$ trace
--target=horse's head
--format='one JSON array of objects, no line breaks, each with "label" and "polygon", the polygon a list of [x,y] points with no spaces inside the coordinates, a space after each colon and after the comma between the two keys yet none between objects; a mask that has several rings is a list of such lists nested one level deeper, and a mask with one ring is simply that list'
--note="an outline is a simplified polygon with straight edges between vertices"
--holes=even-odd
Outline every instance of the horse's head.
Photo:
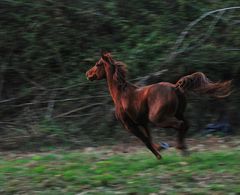
[{"label": "horse's head", "polygon": [[95,65],[86,72],[86,75],[87,79],[91,81],[96,80],[100,80],[106,77],[105,69],[104,66],[104,62],[102,58],[100,58],[95,64]]},{"label": "horse's head", "polygon": [[[105,52],[104,54],[103,52],[101,57],[96,63],[93,67],[86,72],[87,79],[92,81],[95,80],[100,80],[106,78],[105,66],[111,67],[110,70],[111,72],[109,73],[113,75],[113,79],[119,82],[120,83],[125,82],[126,70],[126,65],[123,63],[122,62],[113,60],[113,59],[110,53],[109,52]],[[106,70],[109,71],[109,70],[110,69]]]},{"label": "horse's head", "polygon": [[102,53],[102,57],[95,63],[95,65],[86,72],[87,79],[91,81],[96,80],[100,80],[106,78],[106,74],[104,66],[105,63],[108,63],[108,59],[110,55],[110,53]]}]

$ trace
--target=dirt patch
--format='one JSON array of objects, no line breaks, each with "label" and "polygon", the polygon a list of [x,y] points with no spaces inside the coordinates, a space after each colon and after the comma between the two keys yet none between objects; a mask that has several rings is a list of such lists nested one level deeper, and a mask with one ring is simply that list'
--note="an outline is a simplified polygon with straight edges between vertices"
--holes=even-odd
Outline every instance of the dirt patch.
[{"label": "dirt patch", "polygon": [[[210,136],[191,138],[187,138],[186,141],[190,152],[205,151],[215,151],[227,149],[232,148],[240,148],[240,136],[235,136],[221,137],[209,135]],[[129,153],[133,153],[138,152],[141,150],[148,150],[138,139],[132,138],[131,142],[123,143],[119,143],[115,145],[108,146],[86,147],[85,148],[70,150],[72,151],[88,153],[95,152],[103,153],[105,157],[107,157],[116,154]],[[31,156],[37,154],[47,154],[52,153],[52,150],[48,151],[37,152],[29,151],[24,151],[14,150],[12,151],[1,151],[0,154],[2,156],[6,156],[13,159],[20,157],[27,156]],[[161,138],[157,138],[154,140],[161,140],[167,143],[171,146],[168,150],[175,150],[174,146],[175,146],[175,137],[163,137]],[[55,153],[69,150],[69,148],[59,147],[60,148],[54,149]]]},{"label": "dirt patch", "polygon": [[[208,136],[196,138],[187,138],[186,141],[187,144],[190,152],[207,151],[216,151],[233,148],[239,148],[240,150],[240,138],[239,136],[219,137],[210,135]],[[111,146],[89,147],[82,149],[82,151],[87,153],[90,152],[104,152],[105,155],[117,154],[126,153],[134,153],[139,151],[140,150],[147,150],[147,148],[141,142],[136,139],[133,139],[132,142],[118,144]],[[163,140],[171,146],[168,150],[175,150],[175,139],[172,137],[165,137],[160,139]],[[161,140],[159,139],[161,138],[157,139],[155,140]]]}]

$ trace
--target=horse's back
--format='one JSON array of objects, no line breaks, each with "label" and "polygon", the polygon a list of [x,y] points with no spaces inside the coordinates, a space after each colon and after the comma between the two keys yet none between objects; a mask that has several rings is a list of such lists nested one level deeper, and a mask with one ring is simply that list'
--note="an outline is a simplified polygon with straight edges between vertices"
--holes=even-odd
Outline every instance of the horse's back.
[{"label": "horse's back", "polygon": [[159,83],[158,83],[146,86],[138,89],[140,91],[146,91],[144,92],[149,94],[147,94],[148,96],[150,95],[157,96],[155,95],[159,96],[159,94],[162,98],[166,98],[164,97],[175,94],[176,90],[176,88],[174,84],[167,82],[161,82]]},{"label": "horse's back", "polygon": [[134,89],[124,98],[122,97],[121,105],[123,108],[131,117],[132,118],[137,121],[141,120],[145,117],[147,117],[151,122],[150,118],[155,118],[153,117],[159,118],[163,115],[167,117],[168,116],[174,116],[176,113],[178,105],[178,94],[177,96],[175,85],[170,83],[165,82],[161,82],[159,83],[150,85],[138,88],[139,89],[134,90]]}]

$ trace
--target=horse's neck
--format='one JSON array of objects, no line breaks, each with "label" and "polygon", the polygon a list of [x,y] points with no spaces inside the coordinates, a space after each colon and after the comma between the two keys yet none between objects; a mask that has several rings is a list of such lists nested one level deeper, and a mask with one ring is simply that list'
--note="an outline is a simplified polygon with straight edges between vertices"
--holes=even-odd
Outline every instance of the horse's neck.
[{"label": "horse's neck", "polygon": [[115,104],[116,105],[119,101],[122,96],[123,93],[127,91],[130,86],[131,88],[131,86],[127,81],[123,81],[126,83],[124,83],[125,87],[124,88],[120,87],[119,88],[119,84],[118,81],[113,78],[113,74],[114,74],[112,70],[112,67],[110,65],[106,65],[105,68],[107,81],[110,94]]},{"label": "horse's neck", "polygon": [[115,104],[119,101],[123,92],[121,88],[119,88],[119,86],[116,80],[113,79],[113,76],[108,77],[107,75],[107,81],[110,94]]}]

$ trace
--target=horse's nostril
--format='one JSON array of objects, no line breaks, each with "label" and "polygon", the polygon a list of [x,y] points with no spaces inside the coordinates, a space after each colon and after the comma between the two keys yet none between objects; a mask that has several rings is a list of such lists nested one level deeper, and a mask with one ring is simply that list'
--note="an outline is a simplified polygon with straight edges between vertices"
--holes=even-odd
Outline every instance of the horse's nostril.
[{"label": "horse's nostril", "polygon": [[85,74],[88,79],[89,76],[89,72],[85,72],[87,73]]},{"label": "horse's nostril", "polygon": [[88,81],[90,76],[88,73],[87,74],[86,72],[86,77]]}]

